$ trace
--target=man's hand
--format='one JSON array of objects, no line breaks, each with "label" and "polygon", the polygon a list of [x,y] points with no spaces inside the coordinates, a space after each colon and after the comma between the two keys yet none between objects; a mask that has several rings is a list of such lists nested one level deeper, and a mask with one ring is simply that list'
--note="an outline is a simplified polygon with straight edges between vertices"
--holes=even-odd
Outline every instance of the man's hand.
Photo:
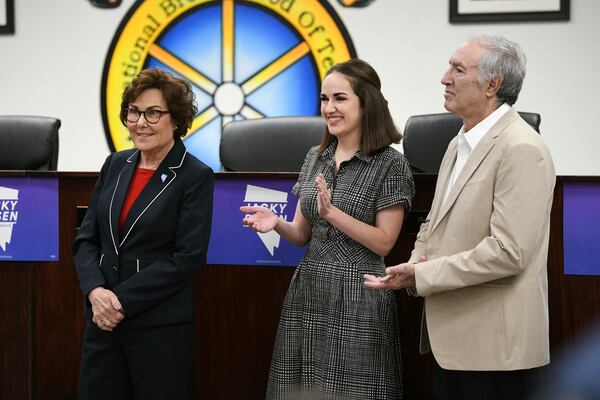
[{"label": "man's hand", "polygon": [[414,264],[410,263],[405,263],[386,268],[386,275],[382,277],[378,277],[368,274],[364,275],[364,284],[368,287],[378,289],[398,289],[410,287],[414,287],[415,283],[414,274]]},{"label": "man's hand", "polygon": [[[415,287],[415,280],[414,273],[416,264],[410,263],[403,263],[398,265],[386,268],[386,275],[382,277],[378,277],[373,275],[368,274],[364,275],[364,284],[368,287],[378,289],[398,289]],[[418,261],[421,262],[427,261],[425,256],[421,256]]]},{"label": "man's hand", "polygon": [[113,292],[102,287],[96,287],[89,293],[88,298],[92,306],[93,316],[92,321],[101,329],[107,331],[111,331],[124,319],[125,315],[121,305],[117,297]]}]

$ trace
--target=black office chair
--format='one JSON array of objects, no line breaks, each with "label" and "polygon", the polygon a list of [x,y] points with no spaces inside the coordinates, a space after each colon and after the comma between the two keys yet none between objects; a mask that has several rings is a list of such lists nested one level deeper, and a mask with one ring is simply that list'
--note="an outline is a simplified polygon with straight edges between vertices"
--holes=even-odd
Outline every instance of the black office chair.
[{"label": "black office chair", "polygon": [[58,133],[61,123],[59,119],[49,117],[31,116],[0,116],[0,170],[56,170],[58,159]]},{"label": "black office chair", "polygon": [[[403,144],[404,154],[410,165],[412,173],[422,173],[437,174],[443,157],[450,141],[457,135],[462,125],[462,121],[459,117],[452,113],[433,114],[417,115],[409,117],[405,126]],[[535,113],[523,112],[519,112],[522,118],[527,122],[539,133],[539,127],[541,120],[540,114]]]},{"label": "black office chair", "polygon": [[224,171],[284,172],[299,172],[308,151],[311,147],[318,145],[321,141],[326,128],[323,118],[319,117],[269,117],[271,118],[253,119],[234,121],[226,124],[223,130],[220,146],[220,158]]}]

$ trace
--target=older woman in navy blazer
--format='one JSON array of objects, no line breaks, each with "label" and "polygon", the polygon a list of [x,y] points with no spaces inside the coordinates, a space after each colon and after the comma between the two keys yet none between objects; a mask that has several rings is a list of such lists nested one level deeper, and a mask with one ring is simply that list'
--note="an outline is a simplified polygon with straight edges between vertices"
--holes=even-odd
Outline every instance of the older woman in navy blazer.
[{"label": "older woman in navy blazer", "polygon": [[122,102],[121,119],[128,129],[135,148],[110,155],[105,162],[95,187],[89,207],[74,243],[73,255],[85,302],[86,323],[80,374],[79,399],[188,399],[192,397],[194,349],[194,308],[193,281],[206,255],[211,225],[214,177],[211,169],[187,152],[181,138],[186,134],[197,111],[190,84],[155,67],[141,72],[124,91]]}]

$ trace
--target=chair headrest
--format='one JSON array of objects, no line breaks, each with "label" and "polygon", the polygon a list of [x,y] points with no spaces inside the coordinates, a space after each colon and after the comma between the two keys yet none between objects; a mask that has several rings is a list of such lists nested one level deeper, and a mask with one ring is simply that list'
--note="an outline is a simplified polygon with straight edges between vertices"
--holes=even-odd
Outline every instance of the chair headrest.
[{"label": "chair headrest", "polygon": [[[462,121],[459,117],[452,113],[439,113],[437,114],[431,114],[417,115],[409,117],[405,126],[403,144],[404,154],[410,165],[413,173],[424,173],[437,174],[443,157],[449,144],[453,137],[457,135],[462,125]],[[519,112],[520,116],[539,133],[539,129],[541,118],[539,114],[526,112]]]},{"label": "chair headrest", "polygon": [[56,170],[58,158],[58,131],[62,122],[56,118],[36,116],[0,116],[0,170]]},{"label": "chair headrest", "polygon": [[403,143],[404,154],[408,161],[413,173],[430,173],[437,174],[444,154],[450,141],[459,131],[462,125],[462,121],[456,115],[449,113],[433,114],[417,115],[409,117],[405,125]]},{"label": "chair headrest", "polygon": [[224,171],[285,172],[299,172],[308,151],[311,147],[318,145],[321,141],[325,131],[325,121],[320,117],[270,117],[272,118],[252,119],[230,122],[224,127],[221,139],[220,150],[220,158]]}]

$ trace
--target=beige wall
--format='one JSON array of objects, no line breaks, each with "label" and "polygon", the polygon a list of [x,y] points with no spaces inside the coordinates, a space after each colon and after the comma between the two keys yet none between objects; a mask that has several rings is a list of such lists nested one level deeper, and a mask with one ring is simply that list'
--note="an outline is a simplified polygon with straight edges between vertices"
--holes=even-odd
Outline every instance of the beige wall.
[{"label": "beige wall", "polygon": [[[600,24],[596,21],[600,11],[600,2],[588,0],[571,0],[571,20],[567,22],[472,24],[451,25],[448,21],[448,0],[421,0],[417,1],[377,0],[365,9],[345,9],[331,1],[349,31],[360,57],[372,63],[381,75],[384,91],[398,125],[402,126],[409,115],[443,111],[442,87],[439,80],[453,51],[469,34],[481,31],[502,34],[520,43],[528,56],[528,74],[516,109],[538,112],[542,115],[541,131],[554,156],[559,175],[600,175],[600,136],[597,129],[596,117],[600,112],[598,72],[600,68]],[[115,29],[134,0],[123,0],[120,8],[113,10],[94,9],[87,0],[16,0],[16,35],[0,37],[0,114],[34,114],[54,116],[62,119],[59,170],[98,170],[109,151],[103,130],[100,112],[100,81],[105,57]]]}]

